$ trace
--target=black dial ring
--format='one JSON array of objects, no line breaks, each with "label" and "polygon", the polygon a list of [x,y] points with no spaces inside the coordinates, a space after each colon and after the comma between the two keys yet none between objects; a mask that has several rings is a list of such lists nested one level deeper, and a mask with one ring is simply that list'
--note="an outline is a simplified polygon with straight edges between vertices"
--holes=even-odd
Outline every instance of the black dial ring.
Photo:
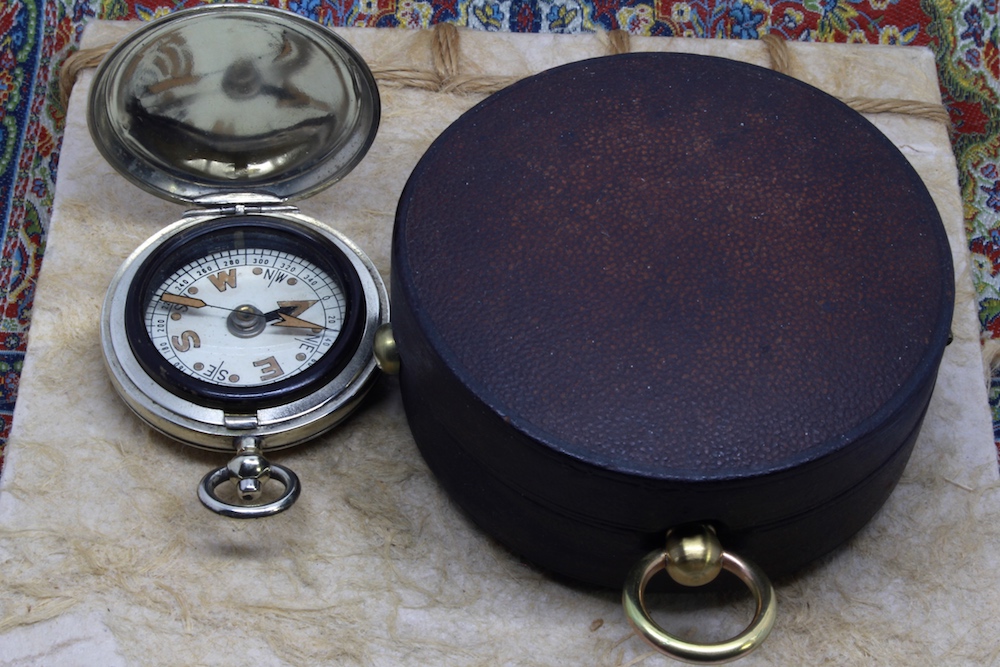
[{"label": "black dial ring", "polygon": [[[184,230],[168,238],[143,262],[128,290],[124,324],[129,343],[140,366],[157,383],[175,395],[203,406],[223,409],[229,412],[247,412],[292,402],[316,390],[338,374],[351,360],[363,336],[367,316],[362,283],[348,258],[340,248],[306,225],[263,215],[221,217]],[[146,309],[156,290],[172,272],[189,262],[220,250],[250,247],[266,247],[291,253],[308,260],[338,280],[343,288],[346,304],[343,325],[331,348],[316,362],[301,372],[270,384],[251,386],[227,386],[198,379],[173,366],[157,349],[151,338],[144,321]]]}]

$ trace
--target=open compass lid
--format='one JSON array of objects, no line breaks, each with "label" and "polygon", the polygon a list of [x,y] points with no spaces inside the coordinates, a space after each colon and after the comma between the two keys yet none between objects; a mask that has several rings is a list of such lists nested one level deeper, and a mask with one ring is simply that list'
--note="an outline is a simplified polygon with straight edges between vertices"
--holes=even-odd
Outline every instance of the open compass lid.
[{"label": "open compass lid", "polygon": [[168,15],[134,32],[108,54],[95,76],[89,100],[88,125],[100,152],[120,173],[140,187],[168,200],[205,205],[225,203],[274,202],[307,197],[341,179],[362,159],[374,139],[381,111],[376,82],[364,61],[350,45],[328,29],[290,12],[258,6],[212,5]]}]

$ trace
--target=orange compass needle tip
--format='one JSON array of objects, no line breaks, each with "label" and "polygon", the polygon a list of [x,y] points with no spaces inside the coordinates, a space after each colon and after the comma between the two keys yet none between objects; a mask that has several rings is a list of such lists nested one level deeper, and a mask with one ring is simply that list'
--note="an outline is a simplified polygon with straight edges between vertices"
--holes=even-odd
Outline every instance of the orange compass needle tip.
[{"label": "orange compass needle tip", "polygon": [[273,322],[273,326],[286,327],[310,328],[320,330],[326,328],[322,326],[287,314],[278,312],[279,319],[281,320]]},{"label": "orange compass needle tip", "polygon": [[165,293],[160,296],[161,301],[174,304],[196,308],[200,308],[207,305],[205,301],[195,298],[176,294]]}]

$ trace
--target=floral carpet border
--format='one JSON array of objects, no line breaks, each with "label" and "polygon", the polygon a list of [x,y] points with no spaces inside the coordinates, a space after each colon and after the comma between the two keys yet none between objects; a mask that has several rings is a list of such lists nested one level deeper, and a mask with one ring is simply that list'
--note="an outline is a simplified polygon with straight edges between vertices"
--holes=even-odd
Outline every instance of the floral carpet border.
[{"label": "floral carpet border", "polygon": [[[752,40],[770,32],[789,40],[929,46],[935,51],[945,101],[954,123],[953,143],[959,166],[966,221],[975,267],[975,282],[980,295],[980,316],[986,341],[1000,340],[1000,123],[997,95],[1000,67],[997,0],[550,0],[252,0],[250,4],[266,4],[299,13],[326,25],[421,29],[442,22],[488,31],[568,33],[623,29],[633,34]],[[171,12],[208,3],[199,0],[9,0],[0,7],[0,209],[3,244],[0,274],[0,453],[9,433],[27,341],[34,287],[42,257],[55,186],[65,112],[58,98],[56,76],[60,63],[77,47],[85,24],[92,19],[150,20]],[[1000,375],[990,385],[996,437],[1000,444]]]}]

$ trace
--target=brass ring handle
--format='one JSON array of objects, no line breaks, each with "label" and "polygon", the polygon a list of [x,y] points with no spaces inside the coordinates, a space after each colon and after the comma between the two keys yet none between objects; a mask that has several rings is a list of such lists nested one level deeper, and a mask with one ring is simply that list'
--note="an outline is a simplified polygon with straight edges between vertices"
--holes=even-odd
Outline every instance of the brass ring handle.
[{"label": "brass ring handle", "polygon": [[[776,604],[773,586],[763,571],[754,564],[723,550],[713,530],[707,526],[697,525],[669,531],[665,548],[651,553],[639,561],[628,574],[624,587],[622,600],[626,617],[638,635],[654,648],[669,656],[682,661],[699,664],[717,664],[737,659],[759,647],[771,630],[776,616]],[[754,595],[756,606],[754,617],[749,624],[740,634],[719,643],[702,644],[685,641],[667,632],[654,621],[647,610],[644,599],[646,586],[655,574],[665,569],[677,583],[689,586],[698,586],[709,582],[723,569],[730,571],[742,580]]]}]

